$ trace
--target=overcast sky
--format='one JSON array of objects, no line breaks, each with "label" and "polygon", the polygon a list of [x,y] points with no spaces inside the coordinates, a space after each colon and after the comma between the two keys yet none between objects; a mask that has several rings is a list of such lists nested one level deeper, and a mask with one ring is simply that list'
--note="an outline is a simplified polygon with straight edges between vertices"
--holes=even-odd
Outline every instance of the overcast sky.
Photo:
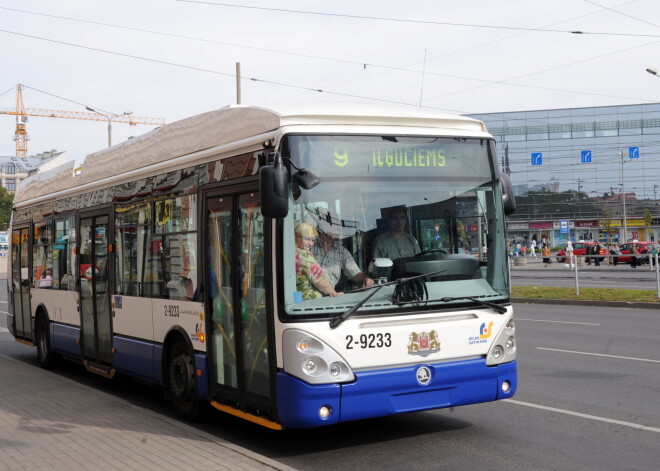
[{"label": "overcast sky", "polygon": [[[462,113],[474,113],[660,102],[660,79],[645,72],[646,67],[660,67],[660,2],[656,0],[556,0],[549,2],[474,0],[470,1],[416,0],[337,0],[330,2],[291,0],[236,0],[232,3],[161,0],[0,0],[0,109],[15,108],[16,83],[23,83],[26,108],[84,111],[85,105],[118,114],[131,110],[136,116],[165,118],[168,123],[236,102],[235,62],[241,62],[243,104],[306,100],[388,103]],[[107,145],[107,122],[32,117],[27,122],[29,155],[53,149],[65,151],[78,161]],[[0,114],[0,155],[15,155],[15,117]],[[154,128],[113,123],[113,144]]]}]

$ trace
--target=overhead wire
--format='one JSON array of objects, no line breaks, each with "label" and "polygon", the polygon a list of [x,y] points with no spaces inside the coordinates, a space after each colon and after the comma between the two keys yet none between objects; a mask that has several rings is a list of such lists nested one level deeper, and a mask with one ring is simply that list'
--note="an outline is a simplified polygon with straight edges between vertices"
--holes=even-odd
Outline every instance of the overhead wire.
[{"label": "overhead wire", "polygon": [[[366,61],[359,61],[327,57],[249,46],[197,37],[95,21],[75,18],[0,6],[0,9],[9,11],[97,25],[177,38],[218,44],[267,52],[290,55],[307,58],[345,63],[386,69],[386,71],[400,71],[416,73],[423,73],[418,70],[407,69],[410,66],[397,67],[370,63]],[[480,86],[457,91],[452,93],[425,99],[427,101],[470,90],[496,84],[560,92],[644,101],[649,101],[643,98],[610,95],[586,91],[580,91],[525,84],[511,83],[505,83],[515,79],[541,73],[545,73],[556,68],[552,68],[504,80],[492,80],[426,71],[423,74],[463,80],[482,82]],[[69,43],[59,42],[70,46],[87,48],[100,52],[122,55],[136,59],[158,62],[164,64],[180,67],[192,68],[195,70],[213,73],[217,73],[233,78],[234,74],[215,71],[172,63],[138,56],[130,55]],[[336,92],[331,92],[328,87],[338,86],[334,84],[321,89],[317,88],[293,86],[306,92],[322,92],[339,94],[343,96],[413,106],[412,102],[399,102]],[[250,80],[287,86],[289,85],[251,78]],[[462,113],[467,113],[463,110],[455,110],[426,106],[430,109],[442,109]],[[57,41],[34,36],[26,35],[26,36],[44,40]],[[583,17],[589,15],[582,15],[578,17],[563,21],[557,24]],[[430,62],[447,55],[447,54],[428,60]],[[571,63],[556,67],[560,68],[575,64]],[[541,28],[530,28],[531,32]],[[18,34],[25,34],[7,31],[3,31]]]},{"label": "overhead wire", "polygon": [[[360,61],[313,55],[245,45],[192,36],[128,26],[69,17],[0,6],[0,10],[4,10],[82,23],[158,35],[169,37],[255,50],[259,51],[293,56],[310,59],[329,61],[385,69],[385,72],[397,71],[421,74],[423,71],[407,68],[418,64],[414,63],[406,66],[391,66],[364,61]],[[593,92],[562,89],[525,84],[509,84],[505,85],[550,91],[556,91],[630,100],[645,100],[639,98],[601,94]],[[434,76],[479,82],[483,84],[503,84],[502,81],[495,81],[482,78],[469,77],[452,74],[425,71],[424,75]],[[429,59],[428,63],[452,54],[465,51],[461,50]],[[353,80],[330,85],[323,88],[327,92],[328,88],[353,81],[365,79],[361,77]],[[318,92],[318,88],[304,91]],[[479,46],[468,48],[472,49]]]},{"label": "overhead wire", "polygon": [[565,30],[533,28],[476,24],[466,23],[446,22],[427,20],[382,17],[362,15],[355,15],[324,12],[319,12],[277,8],[242,5],[196,0],[175,0],[179,2],[238,8],[310,15],[336,17],[351,18],[355,19],[410,23],[462,27],[508,30],[555,33],[589,35],[621,36],[640,37],[653,37],[660,38],[660,35],[655,35],[636,33],[623,33],[601,32],[577,30]]}]

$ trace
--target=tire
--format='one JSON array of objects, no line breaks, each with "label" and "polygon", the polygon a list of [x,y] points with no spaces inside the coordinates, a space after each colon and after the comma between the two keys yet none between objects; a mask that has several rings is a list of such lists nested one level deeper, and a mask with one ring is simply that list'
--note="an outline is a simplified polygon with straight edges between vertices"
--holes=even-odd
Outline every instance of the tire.
[{"label": "tire", "polygon": [[200,406],[200,401],[197,392],[196,377],[192,353],[188,349],[185,343],[181,341],[177,341],[172,348],[169,362],[167,390],[168,396],[178,415],[182,418],[189,421],[193,421],[198,417]]},{"label": "tire", "polygon": [[36,325],[36,341],[38,362],[43,369],[49,370],[55,367],[59,357],[51,348],[51,342],[49,332],[49,323],[46,315],[42,314],[38,318]]}]

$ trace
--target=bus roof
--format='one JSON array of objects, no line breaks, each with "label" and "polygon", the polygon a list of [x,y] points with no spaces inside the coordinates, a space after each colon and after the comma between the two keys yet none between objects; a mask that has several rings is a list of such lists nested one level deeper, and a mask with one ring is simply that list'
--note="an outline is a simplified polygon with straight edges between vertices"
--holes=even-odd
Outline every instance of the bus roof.
[{"label": "bus roof", "polygon": [[[420,128],[442,130],[450,135],[486,137],[488,132],[481,121],[466,117],[412,108],[353,103],[285,103],[267,107],[240,105],[233,105],[180,120],[111,147],[88,155],[83,163],[81,173],[74,175],[74,163],[70,162],[52,170],[38,173],[22,181],[15,199],[15,205],[22,206],[32,200],[58,193],[63,196],[74,193],[65,190],[86,191],[145,177],[144,171],[153,170],[152,174],[170,172],[174,160],[212,149],[255,139],[267,138],[267,134],[284,127],[303,126],[315,126],[317,131],[319,126],[354,127],[366,126],[390,129],[393,134],[401,133],[403,129]],[[187,166],[199,163],[192,158],[185,162]]]}]

